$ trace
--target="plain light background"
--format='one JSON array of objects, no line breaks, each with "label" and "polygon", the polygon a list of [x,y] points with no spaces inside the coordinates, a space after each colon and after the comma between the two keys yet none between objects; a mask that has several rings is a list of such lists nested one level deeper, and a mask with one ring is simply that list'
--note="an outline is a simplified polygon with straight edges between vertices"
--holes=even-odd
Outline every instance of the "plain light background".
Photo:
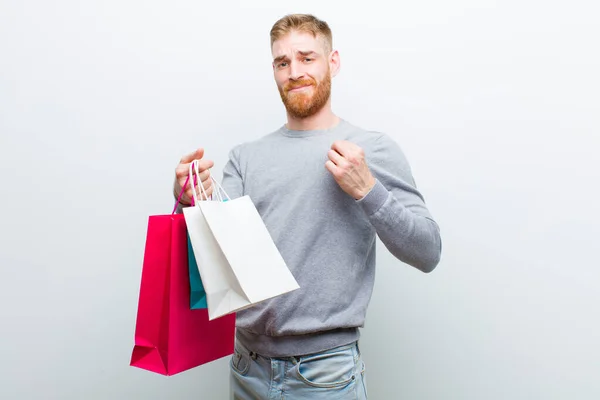
[{"label": "plain light background", "polygon": [[407,154],[418,185],[442,230],[444,251],[439,267],[427,275],[397,261],[379,244],[377,281],[362,340],[371,399],[600,399],[600,265],[597,254],[600,225],[599,185],[600,67],[598,8],[592,1],[452,1],[394,2],[256,1],[250,2],[150,1],[0,1],[0,56],[1,276],[0,399],[226,399],[229,358],[168,378],[129,366],[148,215],[172,212],[171,183],[179,157],[203,145],[216,164],[213,172],[219,177],[231,146],[267,134],[286,122],[272,75],[268,32],[274,21],[288,12],[310,12],[330,22],[343,67],[333,86],[334,111],[354,124],[391,134]]}]

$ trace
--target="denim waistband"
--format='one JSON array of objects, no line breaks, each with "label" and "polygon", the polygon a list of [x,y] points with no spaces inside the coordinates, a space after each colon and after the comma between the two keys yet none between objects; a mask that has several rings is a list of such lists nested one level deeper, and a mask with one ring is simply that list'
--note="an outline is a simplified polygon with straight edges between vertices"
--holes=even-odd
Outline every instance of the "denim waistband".
[{"label": "denim waistband", "polygon": [[359,340],[360,335],[357,328],[343,329],[339,329],[311,334],[305,335],[283,336],[278,337],[255,334],[241,328],[236,329],[236,345],[239,345],[249,352],[252,352],[265,358],[278,358],[299,357],[311,354],[324,352],[347,345],[351,345]]}]

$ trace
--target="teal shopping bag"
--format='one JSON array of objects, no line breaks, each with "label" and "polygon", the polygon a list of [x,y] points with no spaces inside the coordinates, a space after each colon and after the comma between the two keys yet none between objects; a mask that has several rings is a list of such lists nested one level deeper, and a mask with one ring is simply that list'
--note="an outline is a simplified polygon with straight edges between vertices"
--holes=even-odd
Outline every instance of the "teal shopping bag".
[{"label": "teal shopping bag", "polygon": [[190,238],[188,233],[187,238],[189,279],[191,289],[190,296],[190,305],[191,309],[207,309],[207,304],[206,293],[203,286],[195,256],[192,247]]}]

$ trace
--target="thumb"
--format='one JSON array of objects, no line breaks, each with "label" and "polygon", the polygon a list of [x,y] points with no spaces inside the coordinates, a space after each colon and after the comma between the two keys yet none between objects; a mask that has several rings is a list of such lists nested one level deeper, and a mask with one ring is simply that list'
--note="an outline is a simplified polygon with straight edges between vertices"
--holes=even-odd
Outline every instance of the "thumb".
[{"label": "thumb", "polygon": [[200,148],[195,151],[186,155],[181,158],[180,163],[189,163],[197,159],[201,159],[204,155],[204,148]]}]

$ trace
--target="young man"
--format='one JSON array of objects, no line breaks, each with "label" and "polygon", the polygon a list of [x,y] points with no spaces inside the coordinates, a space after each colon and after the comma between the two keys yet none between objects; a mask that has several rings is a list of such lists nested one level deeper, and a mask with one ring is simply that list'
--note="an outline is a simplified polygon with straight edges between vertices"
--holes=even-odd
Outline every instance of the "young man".
[{"label": "young man", "polygon": [[[251,197],[288,266],[301,288],[237,313],[236,349],[231,361],[231,392],[234,399],[366,399],[365,369],[358,346],[359,330],[363,325],[374,282],[376,234],[396,258],[424,272],[430,272],[438,265],[441,252],[441,240],[439,230],[414,182],[409,165],[399,146],[385,134],[361,129],[332,113],[330,97],[331,80],[340,70],[340,55],[332,49],[332,34],[326,23],[310,15],[288,15],[275,23],[271,32],[274,77],[287,113],[287,123],[275,131],[257,140],[238,145],[231,150],[228,162],[224,168],[223,187],[231,198],[246,195]],[[213,162],[204,158],[203,149],[182,158],[177,168],[174,188],[176,196],[187,178],[189,162],[200,159],[201,180],[209,196],[213,189],[209,177]],[[182,206],[188,206],[192,194],[191,189],[186,192]]]}]

